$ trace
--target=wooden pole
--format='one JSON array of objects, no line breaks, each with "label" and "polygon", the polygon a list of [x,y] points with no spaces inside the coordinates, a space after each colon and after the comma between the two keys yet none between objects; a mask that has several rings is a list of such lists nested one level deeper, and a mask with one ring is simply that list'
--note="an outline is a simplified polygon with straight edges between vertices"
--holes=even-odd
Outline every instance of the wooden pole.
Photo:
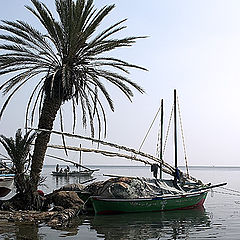
[{"label": "wooden pole", "polygon": [[[158,163],[162,162],[162,165],[169,169],[170,171],[174,171],[174,167],[169,164],[165,162],[161,159],[156,158],[146,153],[141,152],[134,149],[108,142],[92,138],[68,133],[56,131],[54,130],[40,129],[27,127],[30,129],[34,130],[38,132],[40,131],[46,132],[50,132],[56,134],[62,135],[63,134],[66,136],[71,137],[75,137],[81,139],[89,140],[91,141],[99,143],[97,144],[107,145],[111,147],[134,153],[135,155],[139,155],[144,157],[149,158],[153,160],[158,162]],[[84,152],[83,149],[82,151]]]},{"label": "wooden pole", "polygon": [[[152,165],[152,163],[144,159],[137,158],[136,156],[129,155],[117,153],[117,152],[104,151],[99,149],[95,149],[83,148],[79,149],[78,147],[69,146],[65,146],[67,150],[80,151],[80,150],[83,152],[92,152],[97,153],[110,157],[119,157],[129,159],[136,161],[141,162],[148,165]],[[52,145],[48,144],[49,149],[50,148],[59,149],[64,149],[64,146],[56,145]],[[164,172],[173,176],[174,175],[174,171],[170,169],[164,168],[163,169]],[[149,157],[152,161],[155,161],[159,163],[159,159],[151,156],[150,154]],[[58,159],[63,160],[65,160],[58,157],[57,158]],[[73,161],[66,160],[64,161],[71,162]],[[55,156],[48,155],[47,156],[53,157]],[[81,166],[85,168],[87,167],[83,166]]]},{"label": "wooden pole", "polygon": [[[163,107],[163,98],[161,101],[161,124],[160,128],[161,126],[160,133],[160,159],[163,159],[163,116],[164,112]],[[160,179],[162,179],[162,163],[160,163]]]},{"label": "wooden pole", "polygon": [[[177,160],[178,162],[177,149],[177,103],[176,105],[177,101],[176,89],[174,89],[174,146],[175,152],[174,150],[175,164],[175,171],[177,171],[178,164]],[[174,179],[177,180],[176,177],[177,179],[176,173]]]},{"label": "wooden pole", "polygon": [[[82,151],[79,151],[79,173],[81,171],[82,159]],[[80,143],[80,150],[82,146]]]}]

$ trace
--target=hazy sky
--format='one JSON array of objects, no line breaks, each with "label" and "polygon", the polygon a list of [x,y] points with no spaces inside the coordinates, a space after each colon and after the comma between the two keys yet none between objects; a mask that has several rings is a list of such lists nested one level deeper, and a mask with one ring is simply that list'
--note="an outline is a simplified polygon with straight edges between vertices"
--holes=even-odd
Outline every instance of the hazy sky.
[{"label": "hazy sky", "polygon": [[[177,89],[179,97],[189,163],[191,165],[240,165],[240,123],[240,97],[239,93],[240,81],[240,0],[151,0],[147,1],[137,0],[96,0],[95,4],[99,7],[108,4],[116,3],[116,7],[110,16],[106,19],[105,24],[111,24],[121,19],[128,18],[127,24],[128,28],[124,31],[125,35],[135,36],[148,35],[148,39],[140,40],[131,48],[121,50],[114,53],[123,59],[148,68],[149,72],[137,71],[132,71],[131,78],[145,89],[146,94],[142,95],[135,91],[135,96],[131,104],[124,95],[112,87],[110,92],[115,102],[115,113],[108,112],[108,135],[106,140],[138,149],[159,106],[162,97],[165,102],[166,119],[165,130],[166,128],[172,103],[173,89]],[[0,122],[0,133],[11,137],[19,127],[23,127],[25,107],[29,88],[20,91],[9,106],[3,118]],[[0,19],[21,19],[29,22],[39,28],[39,24],[24,7],[25,3],[31,5],[30,1],[24,0],[1,1]],[[86,164],[129,164],[129,160],[114,160],[100,156],[84,154],[84,160]],[[157,122],[142,150],[155,155],[158,126]],[[66,105],[65,114],[65,131],[71,131],[71,118]],[[44,1],[52,10],[54,6],[53,0]],[[166,159],[169,163],[173,162],[171,153],[167,153]],[[89,131],[85,131],[79,128],[79,134],[88,135]],[[47,164],[54,162],[50,159],[45,159]],[[63,152],[53,152],[63,157]],[[57,123],[53,129],[59,130]],[[71,157],[77,159],[75,152]],[[4,99],[1,95],[0,106]],[[80,144],[72,140],[71,144]],[[180,158],[180,164],[185,163]]]}]

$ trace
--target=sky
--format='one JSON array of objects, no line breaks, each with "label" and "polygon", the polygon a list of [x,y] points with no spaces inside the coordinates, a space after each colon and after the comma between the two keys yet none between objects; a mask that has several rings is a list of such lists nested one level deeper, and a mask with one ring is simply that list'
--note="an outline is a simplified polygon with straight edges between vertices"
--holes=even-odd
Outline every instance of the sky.
[{"label": "sky", "polygon": [[[122,59],[147,68],[148,72],[136,70],[131,71],[130,78],[144,88],[146,93],[142,95],[135,90],[132,104],[125,96],[116,89],[109,86],[110,92],[115,104],[115,112],[107,110],[108,128],[105,140],[138,149],[159,107],[161,99],[164,99],[165,119],[164,127],[166,132],[170,113],[173,102],[173,90],[177,89],[180,104],[187,155],[189,165],[226,166],[240,166],[240,109],[239,105],[240,99],[239,91],[240,87],[240,0],[152,0],[148,1],[136,0],[95,0],[95,4],[98,8],[110,4],[116,4],[115,8],[102,25],[107,26],[127,17],[127,29],[122,32],[125,36],[150,36],[145,39],[141,39],[132,47],[111,53],[115,56],[120,56]],[[0,134],[13,137],[17,129],[24,127],[24,117],[26,104],[32,84],[21,90],[14,98],[0,121]],[[0,18],[11,20],[22,19],[41,29],[40,23],[23,7],[32,3],[28,0],[11,0],[2,2],[0,10]],[[126,165],[132,164],[129,160],[115,159],[84,153],[83,157],[85,164]],[[159,129],[159,120],[157,120],[141,150],[156,155],[157,134]],[[71,131],[71,121],[70,107],[67,103],[64,110],[65,131]],[[165,159],[169,164],[173,163],[172,135],[170,133]],[[78,134],[89,136],[89,128],[84,130],[79,123]],[[52,10],[54,10],[54,0],[42,1]],[[46,157],[45,164],[55,164],[55,160]],[[69,138],[68,143],[78,146],[80,142]],[[78,153],[70,153],[69,158],[78,160]],[[60,137],[52,137],[51,143],[60,143]],[[50,150],[49,153],[53,153],[59,156],[64,156],[63,152]],[[0,95],[0,107],[5,99]],[[60,130],[57,120],[54,129]],[[179,158],[179,164],[183,166],[184,160]],[[89,146],[84,141],[82,147]],[[1,84],[5,78],[0,78]],[[179,134],[179,149],[181,144]],[[108,107],[105,102],[104,107]]]}]

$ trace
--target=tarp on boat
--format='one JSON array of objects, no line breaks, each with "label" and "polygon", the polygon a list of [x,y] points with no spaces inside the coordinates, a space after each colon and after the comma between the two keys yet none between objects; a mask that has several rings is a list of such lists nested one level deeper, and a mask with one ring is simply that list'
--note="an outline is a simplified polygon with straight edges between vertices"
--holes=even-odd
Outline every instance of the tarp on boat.
[{"label": "tarp on boat", "polygon": [[172,181],[166,182],[161,181],[154,179],[149,179],[130,177],[118,177],[116,178],[111,178],[105,181],[97,182],[90,184],[84,188],[84,191],[88,192],[92,195],[99,196],[106,198],[127,199],[153,197],[157,195],[168,194],[177,194],[183,191],[177,189],[172,185]]}]

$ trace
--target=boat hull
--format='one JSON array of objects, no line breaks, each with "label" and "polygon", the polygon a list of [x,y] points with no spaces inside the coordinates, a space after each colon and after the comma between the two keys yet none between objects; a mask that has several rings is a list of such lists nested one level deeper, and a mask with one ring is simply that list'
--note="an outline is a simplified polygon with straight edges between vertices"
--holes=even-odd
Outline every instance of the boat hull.
[{"label": "boat hull", "polygon": [[93,171],[78,171],[74,172],[66,172],[68,173],[62,172],[63,173],[59,172],[52,172],[52,175],[55,176],[61,176],[59,177],[64,176],[71,176],[78,177],[87,176],[91,176],[93,173]]},{"label": "boat hull", "polygon": [[11,192],[12,188],[13,188],[14,176],[10,176],[14,174],[10,174],[4,175],[5,174],[0,174],[0,197],[4,197]]},{"label": "boat hull", "polygon": [[147,212],[166,211],[170,210],[189,209],[196,208],[202,206],[205,200],[207,195],[207,191],[202,192],[190,193],[174,196],[176,195],[168,196],[164,196],[152,198],[126,199],[106,199],[98,197],[92,197],[91,199],[93,204],[94,210],[96,214],[114,214],[119,213],[142,212]]}]

